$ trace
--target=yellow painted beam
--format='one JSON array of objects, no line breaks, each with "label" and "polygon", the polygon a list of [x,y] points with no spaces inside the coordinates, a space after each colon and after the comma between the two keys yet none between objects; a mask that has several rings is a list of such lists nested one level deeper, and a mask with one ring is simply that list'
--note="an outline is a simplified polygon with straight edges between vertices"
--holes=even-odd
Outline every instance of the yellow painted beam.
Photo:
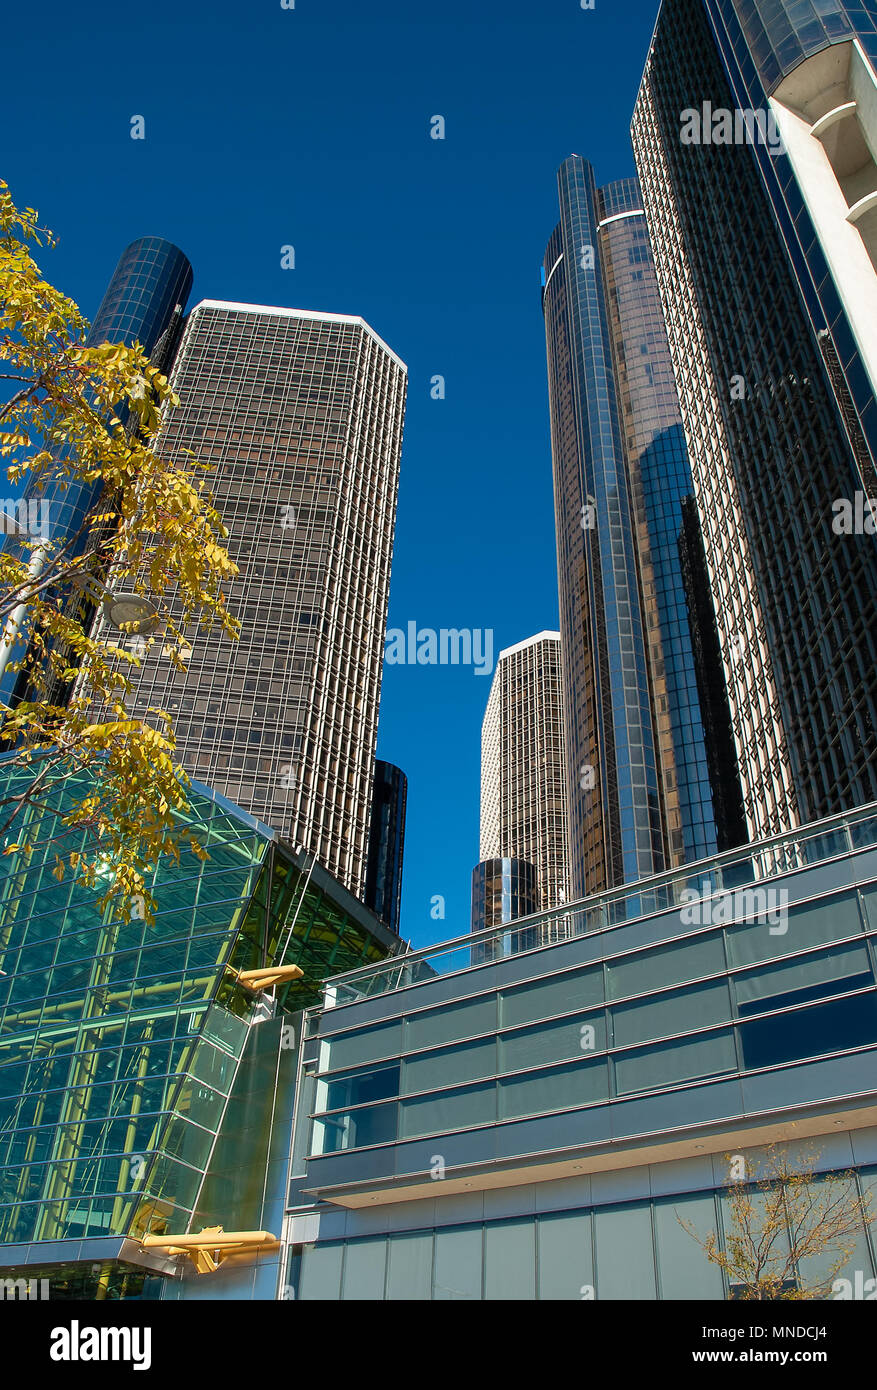
[{"label": "yellow painted beam", "polygon": [[237,981],[249,989],[256,991],[268,989],[275,985],[302,978],[304,973],[298,965],[286,965],[266,968],[240,971],[231,970]]},{"label": "yellow painted beam", "polygon": [[203,1228],[200,1233],[176,1235],[147,1235],[141,1238],[142,1248],[159,1251],[170,1256],[185,1256],[190,1258],[198,1274],[213,1273],[229,1256],[263,1253],[280,1247],[281,1241],[271,1233],[266,1231],[225,1232],[221,1227]]}]

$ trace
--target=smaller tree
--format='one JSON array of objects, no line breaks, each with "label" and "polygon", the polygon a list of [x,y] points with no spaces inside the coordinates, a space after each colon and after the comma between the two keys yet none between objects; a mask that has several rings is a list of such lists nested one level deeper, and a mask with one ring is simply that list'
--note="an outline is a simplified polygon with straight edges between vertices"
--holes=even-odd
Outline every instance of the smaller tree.
[{"label": "smaller tree", "polygon": [[[854,1170],[816,1174],[815,1167],[820,1155],[818,1150],[804,1149],[794,1161],[784,1145],[769,1144],[760,1154],[756,1177],[747,1181],[746,1155],[726,1154],[731,1175],[726,1186],[730,1212],[723,1243],[715,1231],[702,1238],[690,1222],[677,1215],[677,1220],[727,1276],[735,1298],[742,1300],[813,1300],[829,1298],[835,1279],[848,1261],[864,1229],[873,1219],[870,1194],[860,1197]],[[820,1254],[828,1259],[819,1276],[809,1277],[804,1262]]]}]

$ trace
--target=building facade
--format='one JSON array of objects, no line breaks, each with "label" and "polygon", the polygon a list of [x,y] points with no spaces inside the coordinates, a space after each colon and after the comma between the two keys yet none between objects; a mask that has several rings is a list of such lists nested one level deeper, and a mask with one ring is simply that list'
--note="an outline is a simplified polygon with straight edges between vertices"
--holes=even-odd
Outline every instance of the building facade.
[{"label": "building facade", "polygon": [[471,892],[471,931],[475,939],[472,945],[472,961],[478,963],[539,945],[538,934],[528,929],[497,934],[497,929],[538,912],[539,878],[536,866],[528,861],[506,855],[482,860],[473,870]]},{"label": "building facade", "polygon": [[543,269],[543,307],[546,329],[564,679],[571,892],[576,897],[711,853],[717,846],[716,828],[678,545],[682,522],[681,503],[692,485],[638,185],[629,178],[598,189],[590,164],[574,154],[558,170],[561,219],[549,242]]},{"label": "building facade", "polygon": [[[308,1012],[302,1051],[287,1213],[285,1296],[307,1299],[720,1300],[739,1296],[739,1287],[708,1259],[700,1242],[715,1232],[721,1244],[737,1233],[728,1191],[735,1180],[758,1181],[773,1143],[807,1179],[817,1205],[826,1180],[859,1197],[877,1192],[877,955],[877,806],[872,806],[566,906],[577,922],[571,939],[505,956],[499,950],[465,962],[465,938],[331,980],[323,1007]],[[875,1229],[862,1224],[840,1276],[861,1283],[877,1271]],[[833,1264],[834,1249],[802,1262],[793,1279],[810,1283]],[[743,1155],[746,1170],[734,1173],[728,1156]],[[519,925],[538,930],[543,913]]]},{"label": "building facade", "polygon": [[406,388],[406,368],[360,318],[204,300],[189,316],[171,382],[182,404],[167,416],[156,448],[169,460],[184,467],[187,449],[211,467],[209,490],[229,532],[227,548],[240,573],[227,587],[228,607],[243,625],[237,644],[208,629],[191,632],[184,674],[173,667],[160,640],[146,646],[135,636],[130,643],[142,660],[129,706],[136,717],[157,706],[173,715],[179,760],[187,771],[309,851],[358,898],[364,893],[378,714]]},{"label": "building facade", "polygon": [[407,796],[407,779],[402,771],[394,765],[378,759],[375,763],[364,899],[366,906],[396,934],[400,929],[403,861]]},{"label": "building facade", "polygon": [[750,836],[763,835],[869,801],[877,795],[877,539],[867,503],[874,497],[877,438],[874,201],[877,194],[877,18],[871,5],[749,0],[663,0],[638,98],[632,133],[686,435]]},{"label": "building facade", "polygon": [[567,860],[566,790],[560,633],[542,632],[499,653],[482,726],[480,834],[480,860],[508,858],[532,863],[536,876],[536,896],[533,910],[553,908],[568,898]]},{"label": "building facade", "polygon": [[[134,902],[129,915],[117,905],[97,909],[98,891],[53,875],[56,845],[68,809],[96,787],[89,774],[76,773],[47,784],[38,806],[31,802],[21,812],[17,828],[33,851],[5,857],[0,891],[0,1265],[5,1275],[48,1279],[50,1298],[141,1297],[148,1282],[176,1272],[176,1261],[142,1241],[219,1224],[225,1231],[263,1229],[279,1238],[283,1211],[259,1206],[268,1173],[286,1173],[301,1007],[321,998],[322,980],[347,964],[373,962],[399,949],[398,940],[315,862],[228,801],[193,782],[180,830],[195,836],[207,859],[181,848],[179,864],[165,856],[154,876],[155,922],[149,926]],[[35,770],[7,765],[0,773],[4,798],[22,792]],[[276,1292],[277,1248],[262,1260],[269,1298]],[[68,848],[93,853],[87,828],[66,832]],[[269,977],[272,967],[298,965],[295,980]]]}]

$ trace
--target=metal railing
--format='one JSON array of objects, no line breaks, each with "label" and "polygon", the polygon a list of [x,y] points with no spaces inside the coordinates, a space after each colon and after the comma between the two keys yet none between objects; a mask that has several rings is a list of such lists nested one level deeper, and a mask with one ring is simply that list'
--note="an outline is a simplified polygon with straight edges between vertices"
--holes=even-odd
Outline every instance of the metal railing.
[{"label": "metal railing", "polygon": [[698,899],[709,898],[877,845],[877,802],[860,808],[702,860],[513,921],[334,976],[325,985],[324,1008],[351,1003],[527,951],[542,950],[584,934],[609,930]]}]

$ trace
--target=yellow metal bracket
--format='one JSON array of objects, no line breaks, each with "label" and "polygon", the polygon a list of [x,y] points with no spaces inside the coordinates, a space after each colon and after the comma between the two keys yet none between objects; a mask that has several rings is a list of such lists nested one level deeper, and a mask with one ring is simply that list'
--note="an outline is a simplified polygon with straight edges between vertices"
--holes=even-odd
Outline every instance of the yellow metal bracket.
[{"label": "yellow metal bracket", "polygon": [[253,991],[260,991],[268,989],[278,984],[286,983],[303,977],[304,971],[297,965],[287,965],[266,968],[238,971],[228,967],[238,982]]},{"label": "yellow metal bracket", "polygon": [[268,1231],[258,1231],[225,1233],[221,1226],[203,1229],[199,1234],[167,1235],[145,1235],[140,1242],[144,1249],[159,1251],[169,1256],[186,1256],[191,1260],[198,1274],[214,1273],[225,1260],[232,1256],[241,1256],[261,1254],[279,1248],[281,1241]]}]

